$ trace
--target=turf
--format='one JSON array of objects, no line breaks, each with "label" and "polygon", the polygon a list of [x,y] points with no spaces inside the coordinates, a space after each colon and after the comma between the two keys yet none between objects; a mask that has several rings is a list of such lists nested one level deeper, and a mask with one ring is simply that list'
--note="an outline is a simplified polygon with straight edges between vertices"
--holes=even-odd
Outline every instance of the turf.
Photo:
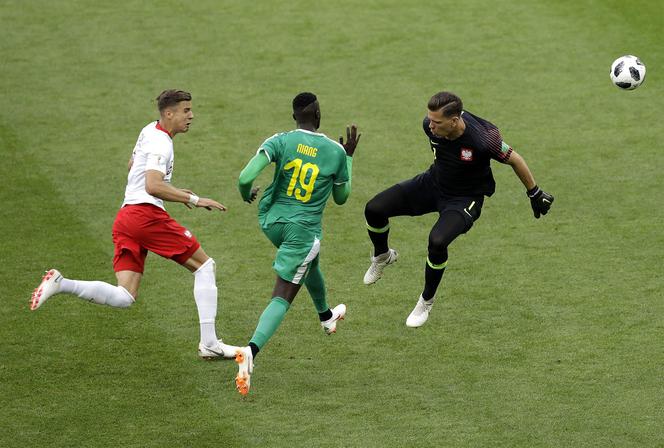
[{"label": "turf", "polygon": [[[412,1],[253,2],[59,2],[6,0],[0,4],[0,92],[1,212],[0,338],[0,446],[229,446],[387,446],[622,447],[663,446],[664,394],[664,322],[662,170],[662,6],[652,1],[485,1],[423,3]],[[321,258],[332,304],[346,302],[349,316],[332,338],[323,335],[307,293],[297,298],[280,329],[259,357],[249,398],[241,399],[233,387],[234,362],[203,363],[196,358],[198,331],[190,276],[179,265],[151,256],[137,304],[126,311],[94,306],[69,297],[58,297],[31,313],[26,303],[43,270],[55,266],[70,278],[113,280],[110,228],[123,195],[126,163],[140,128],[155,117],[153,97],[170,86],[192,91],[196,118],[189,134],[177,136],[174,184],[217,199],[230,208],[223,216],[170,204],[170,214],[191,228],[218,264],[219,332],[228,343],[246,343],[273,288],[272,247],[257,229],[256,207],[243,204],[235,187],[238,174],[263,139],[293,126],[288,103],[298,91],[313,90],[321,99],[324,132],[335,138],[350,121],[358,124],[363,134],[354,165],[352,196],[346,206],[328,206]],[[428,324],[414,331],[403,324],[421,289],[427,235],[435,216],[393,219],[390,243],[401,252],[399,262],[372,288],[361,285],[370,247],[364,226],[363,206],[377,191],[424,170],[432,159],[420,126],[428,97],[445,88],[461,95],[467,109],[498,124],[506,140],[525,157],[541,186],[557,197],[550,215],[534,221],[521,185],[508,167],[493,166],[498,188],[473,230],[453,244],[444,283]],[[640,56],[649,69],[645,85],[631,93],[611,86],[607,72],[612,60],[627,52]],[[266,171],[258,183],[266,187],[272,175]]]}]

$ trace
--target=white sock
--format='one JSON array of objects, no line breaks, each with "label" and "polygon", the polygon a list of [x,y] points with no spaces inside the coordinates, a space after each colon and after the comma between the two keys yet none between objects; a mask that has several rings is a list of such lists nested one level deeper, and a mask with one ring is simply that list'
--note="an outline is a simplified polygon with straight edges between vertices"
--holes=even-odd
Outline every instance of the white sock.
[{"label": "white sock", "polygon": [[195,279],[194,284],[194,295],[199,315],[200,329],[200,339],[203,344],[210,347],[214,347],[218,340],[216,334],[215,325],[217,310],[217,291],[215,275],[215,261],[210,257],[194,274]]},{"label": "white sock", "polygon": [[73,294],[83,299],[94,303],[116,307],[123,308],[129,307],[134,303],[134,299],[128,291],[122,286],[116,286],[100,281],[90,281],[72,280],[63,278],[60,284],[60,292],[65,293]]}]

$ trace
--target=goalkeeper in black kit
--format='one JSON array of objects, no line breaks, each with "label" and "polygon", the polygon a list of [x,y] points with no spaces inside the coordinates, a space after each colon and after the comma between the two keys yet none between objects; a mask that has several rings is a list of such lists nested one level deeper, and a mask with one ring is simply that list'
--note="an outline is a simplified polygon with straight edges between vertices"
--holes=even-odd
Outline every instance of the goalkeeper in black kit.
[{"label": "goalkeeper in black kit", "polygon": [[398,252],[388,246],[388,236],[390,227],[389,218],[396,216],[418,216],[437,211],[439,216],[429,235],[424,287],[415,307],[406,320],[406,326],[419,327],[426,322],[448,261],[448,246],[460,235],[466,233],[480,216],[485,196],[491,196],[495,190],[495,184],[490,165],[491,159],[510,165],[525,187],[535,218],[546,215],[555,198],[539,188],[524,159],[502,140],[501,134],[495,125],[464,110],[462,100],[452,92],[439,92],[429,99],[427,115],[423,122],[423,129],[429,140],[435,160],[428,170],[411,179],[399,183],[378,194],[366,204],[365,214],[369,236],[374,246],[371,264],[364,277],[364,283],[370,285],[380,279],[385,268],[397,260]]}]

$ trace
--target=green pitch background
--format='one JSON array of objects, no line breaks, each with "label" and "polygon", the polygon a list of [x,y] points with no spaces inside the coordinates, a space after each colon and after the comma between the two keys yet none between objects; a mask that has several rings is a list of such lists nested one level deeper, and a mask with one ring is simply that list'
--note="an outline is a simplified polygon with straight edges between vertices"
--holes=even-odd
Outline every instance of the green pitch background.
[{"label": "green pitch background", "polygon": [[[664,325],[662,155],[664,96],[662,37],[664,10],[657,1],[417,1],[113,2],[4,0],[0,5],[0,150],[1,208],[0,335],[0,447],[85,446],[162,447],[166,446],[477,447],[664,447]],[[140,128],[156,116],[153,97],[171,86],[192,91],[196,118],[189,134],[177,136],[174,184],[219,200],[230,208],[224,216],[171,204],[170,213],[193,230],[218,265],[219,333],[228,343],[246,344],[273,288],[272,247],[257,229],[256,207],[243,204],[235,187],[238,173],[265,137],[292,128],[290,99],[303,89],[317,93],[323,109],[322,131],[335,138],[348,122],[357,122],[363,134],[354,165],[353,194],[345,207],[328,206],[321,259],[332,304],[347,303],[348,316],[337,335],[325,337],[306,291],[300,294],[278,332],[258,358],[250,396],[243,400],[234,389],[235,362],[208,363],[197,360],[198,328],[190,275],[178,265],[151,256],[137,304],[126,311],[94,306],[71,297],[56,297],[37,312],[29,312],[27,301],[45,268],[56,267],[69,277],[113,282],[111,226],[124,191],[127,161]],[[550,216],[534,220],[523,188],[509,167],[494,166],[498,188],[473,231],[453,244],[443,286],[429,322],[418,330],[406,328],[405,319],[421,291],[427,234],[435,216],[393,220],[391,245],[400,251],[400,261],[372,288],[361,284],[371,248],[364,227],[363,206],[376,192],[426,169],[432,158],[420,126],[428,97],[443,88],[460,94],[469,110],[498,124],[506,140],[526,158],[540,185],[557,197]],[[628,52],[640,56],[648,67],[648,80],[632,93],[611,86],[607,72],[613,59]],[[258,184],[266,186],[273,175],[268,169]]]}]

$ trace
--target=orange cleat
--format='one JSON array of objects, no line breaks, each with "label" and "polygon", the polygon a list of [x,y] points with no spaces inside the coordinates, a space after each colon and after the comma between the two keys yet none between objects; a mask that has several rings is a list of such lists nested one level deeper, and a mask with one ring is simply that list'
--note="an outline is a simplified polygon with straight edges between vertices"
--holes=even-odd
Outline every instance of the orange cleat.
[{"label": "orange cleat", "polygon": [[237,390],[242,396],[246,396],[248,394],[250,387],[250,379],[253,369],[253,355],[250,347],[246,346],[238,349],[236,352],[235,360],[238,364],[239,369],[235,381]]},{"label": "orange cleat", "polygon": [[45,273],[40,284],[33,292],[31,298],[31,303],[30,307],[33,311],[40,307],[48,298],[60,292],[60,283],[63,278],[59,271],[52,269]]}]

